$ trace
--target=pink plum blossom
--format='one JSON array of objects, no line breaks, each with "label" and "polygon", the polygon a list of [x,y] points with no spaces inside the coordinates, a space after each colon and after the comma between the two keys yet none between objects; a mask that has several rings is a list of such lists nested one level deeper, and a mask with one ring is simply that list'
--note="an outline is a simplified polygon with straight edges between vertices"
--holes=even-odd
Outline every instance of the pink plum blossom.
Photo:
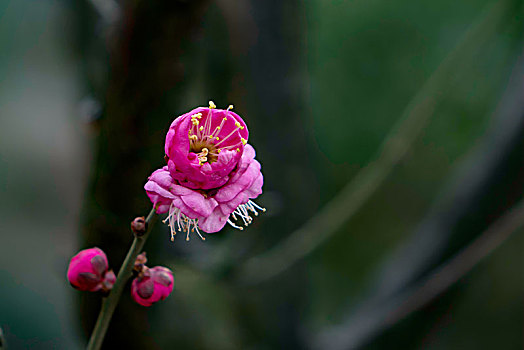
[{"label": "pink plum blossom", "polygon": [[174,286],[174,280],[172,272],[167,268],[161,266],[157,266],[150,269],[144,267],[139,276],[133,280],[131,288],[131,293],[134,300],[141,305],[148,307],[155,303],[168,297],[172,291]]},{"label": "pink plum blossom", "polygon": [[113,272],[108,270],[108,261],[105,253],[100,249],[95,247],[95,248],[86,249],[79,252],[72,258],[68,268],[67,275],[69,281],[74,288],[84,291],[110,290],[115,282],[115,276]]},{"label": "pink plum blossom", "polygon": [[238,220],[246,226],[252,221],[251,213],[258,216],[258,211],[266,211],[251,200],[262,193],[263,178],[260,164],[255,158],[256,153],[253,147],[247,143],[248,133],[245,123],[237,114],[230,111],[231,106],[226,110],[215,109],[212,101],[209,108],[199,107],[179,117],[172,123],[166,138],[165,152],[168,165],[152,173],[144,187],[158,214],[167,213],[172,241],[177,231],[187,232],[186,239],[189,240],[189,233],[195,231],[203,239],[199,229],[209,233],[220,231],[226,223],[238,229],[244,229],[233,221]]},{"label": "pink plum blossom", "polygon": [[166,137],[165,150],[168,168],[172,178],[178,181],[184,187],[195,189],[212,189],[224,185],[228,180],[231,173],[240,159],[249,135],[244,121],[235,113],[229,110],[199,107],[175,119],[172,123]]}]

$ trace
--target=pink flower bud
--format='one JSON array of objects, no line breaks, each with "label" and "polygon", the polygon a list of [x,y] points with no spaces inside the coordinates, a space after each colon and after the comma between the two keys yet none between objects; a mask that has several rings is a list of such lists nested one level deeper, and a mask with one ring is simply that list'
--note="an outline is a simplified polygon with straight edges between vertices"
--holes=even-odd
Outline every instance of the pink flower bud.
[{"label": "pink flower bud", "polygon": [[131,229],[135,235],[140,236],[144,235],[146,231],[147,227],[146,220],[145,222],[145,217],[136,217],[131,223]]},{"label": "pink flower bud", "polygon": [[134,300],[139,304],[148,307],[157,302],[166,298],[172,292],[174,285],[174,279],[171,270],[161,266],[156,266],[156,267],[149,269],[140,276],[133,280],[131,288],[131,293]]},{"label": "pink flower bud", "polygon": [[[97,291],[104,288],[104,280],[108,267],[108,262],[105,253],[100,249],[95,247],[95,248],[86,249],[81,251],[72,258],[68,268],[67,275],[69,281],[74,288],[84,291]],[[108,280],[106,284],[112,286],[114,282],[114,274],[111,270],[111,274],[107,274]]]}]

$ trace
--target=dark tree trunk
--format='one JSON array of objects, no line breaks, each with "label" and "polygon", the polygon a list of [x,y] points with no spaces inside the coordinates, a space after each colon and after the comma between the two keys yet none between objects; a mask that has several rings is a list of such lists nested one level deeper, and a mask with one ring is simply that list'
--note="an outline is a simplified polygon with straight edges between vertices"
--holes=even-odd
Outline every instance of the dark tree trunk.
[{"label": "dark tree trunk", "polygon": [[[106,96],[102,103],[103,113],[98,125],[99,134],[96,140],[95,157],[84,212],[83,231],[86,246],[100,246],[107,254],[112,268],[118,269],[132,241],[129,223],[135,216],[148,214],[150,204],[143,190],[143,186],[149,174],[163,163],[163,141],[169,122],[165,106],[165,96],[168,91],[180,89],[184,76],[184,69],[180,60],[185,48],[189,45],[205,8],[206,1],[167,1],[128,1],[122,11],[122,17],[107,40],[109,55],[109,75],[106,91],[96,91],[95,95]],[[104,345],[108,349],[150,349],[155,347],[155,342],[147,337],[148,324],[146,310],[133,303],[129,295],[125,293],[111,323]],[[99,297],[84,296],[81,304],[83,324],[87,334],[91,331],[99,311]]]}]

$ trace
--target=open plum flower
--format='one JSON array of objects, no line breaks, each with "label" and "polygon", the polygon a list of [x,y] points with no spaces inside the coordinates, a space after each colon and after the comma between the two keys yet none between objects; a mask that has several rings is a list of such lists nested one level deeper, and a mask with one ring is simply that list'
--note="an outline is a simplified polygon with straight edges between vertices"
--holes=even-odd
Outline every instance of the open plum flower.
[{"label": "open plum flower", "polygon": [[168,213],[167,220],[171,229],[171,240],[178,231],[186,232],[188,241],[190,232],[195,231],[203,239],[199,229],[209,233],[220,231],[227,223],[238,229],[244,229],[234,222],[238,220],[246,226],[252,222],[251,214],[258,215],[258,211],[266,211],[251,200],[262,193],[263,178],[260,164],[255,158],[255,149],[247,143],[249,134],[242,118],[230,110],[232,106],[225,110],[216,109],[211,101],[209,108],[199,107],[181,116],[174,120],[167,134],[165,148],[167,165],[153,173],[144,187],[158,214]]}]

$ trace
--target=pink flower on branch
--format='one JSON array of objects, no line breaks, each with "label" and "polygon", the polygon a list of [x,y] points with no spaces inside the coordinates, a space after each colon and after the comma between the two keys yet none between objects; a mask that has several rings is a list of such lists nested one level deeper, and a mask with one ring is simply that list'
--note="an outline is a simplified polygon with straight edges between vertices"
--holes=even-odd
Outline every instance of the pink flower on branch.
[{"label": "pink flower on branch", "polygon": [[167,268],[161,266],[157,266],[150,269],[144,266],[139,276],[133,280],[131,287],[131,294],[134,300],[141,305],[148,307],[155,303],[168,297],[174,288],[174,280],[172,272]]},{"label": "pink flower on branch", "polygon": [[246,226],[252,222],[251,214],[258,215],[258,211],[266,211],[250,200],[262,194],[263,177],[260,170],[260,164],[255,158],[255,149],[247,143],[249,133],[244,122],[236,113],[230,111],[232,105],[226,110],[215,109],[214,103],[210,102],[210,108],[199,107],[179,117],[172,123],[166,138],[165,149],[168,165],[152,173],[144,187],[158,214],[167,212],[172,241],[177,231],[186,232],[186,239],[189,240],[189,232],[195,232],[203,239],[199,229],[209,233],[220,231],[226,223],[238,229],[243,230],[235,221]]},{"label": "pink flower on branch", "polygon": [[100,249],[95,247],[95,248],[86,249],[79,252],[72,258],[68,268],[67,275],[69,281],[73,287],[79,290],[92,292],[102,290],[107,291],[111,289],[116,279],[115,275],[112,270],[108,271],[108,261],[105,253]]}]

